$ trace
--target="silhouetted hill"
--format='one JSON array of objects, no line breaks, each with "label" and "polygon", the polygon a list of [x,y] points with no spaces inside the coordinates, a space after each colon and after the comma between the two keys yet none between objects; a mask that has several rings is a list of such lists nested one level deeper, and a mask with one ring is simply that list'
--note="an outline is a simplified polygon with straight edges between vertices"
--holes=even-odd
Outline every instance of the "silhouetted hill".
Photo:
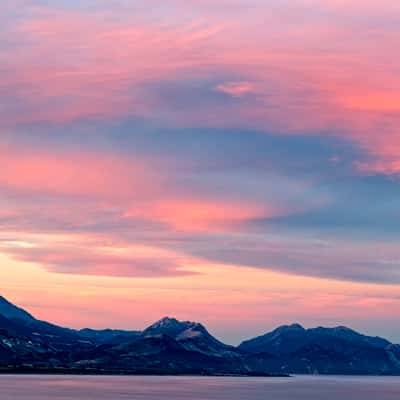
[{"label": "silhouetted hill", "polygon": [[18,307],[14,305],[2,296],[0,296],[0,315],[10,320],[18,319],[19,320],[26,322],[30,322],[35,320],[33,316],[21,308]]},{"label": "silhouetted hill", "polygon": [[4,372],[19,370],[91,373],[172,374],[223,374],[261,375],[290,373],[365,374],[400,374],[400,346],[381,338],[365,336],[346,327],[305,329],[299,324],[280,327],[264,335],[244,342],[237,348],[223,343],[212,336],[202,324],[168,317],[161,319],[143,331],[103,330],[84,329],[79,331],[61,327],[36,319],[28,313],[0,296],[0,370]]},{"label": "silhouetted hill", "polygon": [[235,347],[226,345],[219,341],[210,334],[204,326],[199,323],[187,321],[183,322],[177,320],[173,318],[166,317],[144,330],[142,335],[145,337],[159,335],[167,335],[175,340],[185,349],[189,351],[196,351],[210,356],[227,357],[232,357],[234,358],[238,356],[238,352]]},{"label": "silhouetted hill", "polygon": [[345,327],[325,328],[321,327],[309,329],[304,329],[300,324],[294,324],[289,326],[282,326],[267,334],[241,343],[239,348],[246,351],[255,353],[260,352],[266,352],[277,355],[288,354],[309,344],[320,344],[323,346],[330,346],[337,342],[342,340],[348,343],[357,346],[363,345],[384,348],[388,346],[390,342],[384,339],[377,337],[372,337],[366,336]]},{"label": "silhouetted hill", "polygon": [[288,326],[282,326],[267,334],[244,342],[239,346],[240,350],[249,353],[247,360],[251,368],[271,369],[293,373],[349,374],[400,374],[400,359],[396,347],[383,338],[366,336],[345,327],[304,329],[299,323]]}]

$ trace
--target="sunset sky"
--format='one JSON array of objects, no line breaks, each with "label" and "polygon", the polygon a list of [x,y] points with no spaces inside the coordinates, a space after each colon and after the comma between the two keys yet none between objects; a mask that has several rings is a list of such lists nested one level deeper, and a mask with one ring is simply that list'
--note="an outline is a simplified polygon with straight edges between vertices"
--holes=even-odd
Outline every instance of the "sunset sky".
[{"label": "sunset sky", "polygon": [[202,322],[221,339],[234,344],[285,323],[298,322],[306,326],[344,325],[400,343],[400,1],[396,0],[1,0],[0,13],[0,294],[45,320],[72,327],[141,329],[165,315]]}]

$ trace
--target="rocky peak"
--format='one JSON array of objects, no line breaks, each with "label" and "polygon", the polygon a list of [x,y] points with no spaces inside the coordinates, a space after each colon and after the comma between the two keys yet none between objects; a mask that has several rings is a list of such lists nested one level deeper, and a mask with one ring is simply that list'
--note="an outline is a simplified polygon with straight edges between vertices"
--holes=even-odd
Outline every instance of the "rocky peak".
[{"label": "rocky peak", "polygon": [[189,331],[194,335],[196,334],[192,332],[196,332],[201,333],[204,329],[201,324],[195,322],[187,321],[180,321],[174,318],[168,317],[164,317],[147,328],[143,332],[144,336],[154,335],[158,335],[162,334],[167,335],[171,337],[176,338],[184,333],[184,332]]}]

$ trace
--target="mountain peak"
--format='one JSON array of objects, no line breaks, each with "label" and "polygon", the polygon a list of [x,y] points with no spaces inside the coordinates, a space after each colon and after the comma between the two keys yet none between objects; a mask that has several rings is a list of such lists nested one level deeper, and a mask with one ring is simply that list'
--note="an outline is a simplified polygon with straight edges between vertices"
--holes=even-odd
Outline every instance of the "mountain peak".
[{"label": "mountain peak", "polygon": [[0,295],[0,315],[1,315],[6,318],[11,320],[18,319],[26,322],[30,322],[35,320],[35,318],[30,314],[21,308],[18,307],[13,304],[4,297]]},{"label": "mountain peak", "polygon": [[286,329],[291,330],[305,330],[305,329],[301,324],[297,323],[292,323],[294,324],[288,325],[287,324]]},{"label": "mountain peak", "polygon": [[166,326],[168,325],[180,323],[176,318],[167,316],[162,318],[154,324],[152,325],[155,326]]},{"label": "mountain peak", "polygon": [[164,317],[147,328],[143,332],[144,335],[157,335],[164,334],[174,338],[176,338],[184,332],[189,330],[194,331],[201,333],[206,332],[204,327],[200,324],[195,322],[187,321],[180,321],[175,318],[169,317]]},{"label": "mountain peak", "polygon": [[180,326],[182,323],[175,318],[166,316],[157,321],[147,328],[145,331],[150,330],[158,330],[167,329]]},{"label": "mountain peak", "polygon": [[301,333],[306,331],[306,329],[301,325],[297,323],[295,323],[288,325],[284,325],[280,326],[268,334],[266,335],[277,335],[289,333]]}]

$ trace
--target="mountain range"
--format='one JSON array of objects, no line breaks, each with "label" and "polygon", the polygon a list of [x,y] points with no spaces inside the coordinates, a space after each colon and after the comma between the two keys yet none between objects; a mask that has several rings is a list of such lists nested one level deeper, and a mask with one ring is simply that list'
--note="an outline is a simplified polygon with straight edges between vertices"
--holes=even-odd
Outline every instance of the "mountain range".
[{"label": "mountain range", "polygon": [[366,336],[345,327],[306,329],[298,324],[283,326],[262,336],[245,341],[237,347],[227,345],[214,338],[202,324],[166,317],[142,331],[106,330],[83,329],[77,330],[65,328],[37,319],[27,312],[0,296],[0,372],[87,373],[102,374],[175,374],[230,375],[252,375],[324,374],[400,375],[400,347],[382,338]]}]

